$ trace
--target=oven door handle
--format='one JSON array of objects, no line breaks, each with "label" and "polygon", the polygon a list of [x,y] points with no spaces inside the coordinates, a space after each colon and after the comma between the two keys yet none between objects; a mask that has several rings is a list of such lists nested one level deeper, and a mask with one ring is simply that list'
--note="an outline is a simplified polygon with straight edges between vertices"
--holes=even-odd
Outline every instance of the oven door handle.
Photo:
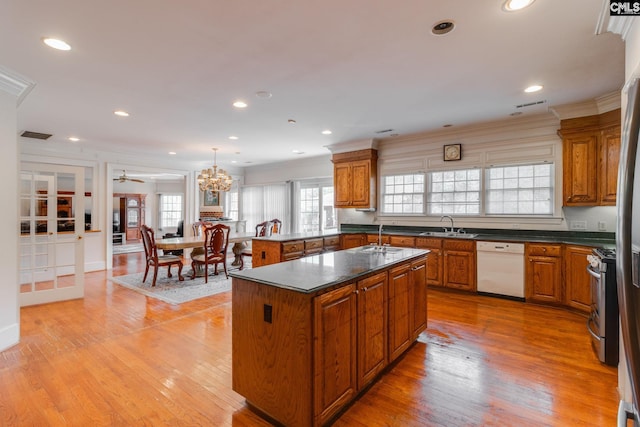
[{"label": "oven door handle", "polygon": [[588,319],[587,320],[586,324],[588,332],[590,333],[592,337],[598,341],[601,341],[601,337],[596,334],[593,330],[591,326],[591,325],[593,321],[593,315],[590,315]]},{"label": "oven door handle", "polygon": [[587,270],[590,275],[599,280],[601,277],[600,273],[595,272],[590,266],[587,266]]}]

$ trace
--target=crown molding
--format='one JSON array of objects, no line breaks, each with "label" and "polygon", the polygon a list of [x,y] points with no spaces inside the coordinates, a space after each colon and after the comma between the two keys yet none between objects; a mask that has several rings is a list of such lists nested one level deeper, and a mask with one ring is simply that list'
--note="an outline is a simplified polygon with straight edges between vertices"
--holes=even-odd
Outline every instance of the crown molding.
[{"label": "crown molding", "polygon": [[19,106],[24,99],[35,86],[36,83],[29,79],[7,68],[0,66],[0,90],[9,93],[17,98],[17,106]]},{"label": "crown molding", "polygon": [[372,139],[366,139],[362,140],[348,141],[325,146],[332,154],[342,153],[363,150],[368,149],[372,149],[377,150],[378,144],[378,140]]},{"label": "crown molding", "polygon": [[610,16],[610,0],[604,0],[596,25],[595,34],[598,35],[608,32],[620,35],[623,41],[625,41],[633,25],[635,16]]},{"label": "crown molding", "polygon": [[621,107],[621,91],[615,91],[598,97],[596,98],[576,103],[553,106],[549,110],[560,120],[597,115],[617,109]]}]

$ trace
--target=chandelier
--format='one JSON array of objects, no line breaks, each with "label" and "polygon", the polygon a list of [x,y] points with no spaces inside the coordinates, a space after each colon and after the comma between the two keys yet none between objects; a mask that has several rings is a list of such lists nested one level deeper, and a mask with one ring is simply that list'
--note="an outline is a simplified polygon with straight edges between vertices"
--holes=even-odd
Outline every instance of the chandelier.
[{"label": "chandelier", "polygon": [[211,148],[214,152],[214,161],[213,168],[203,169],[197,178],[198,183],[201,191],[229,191],[231,188],[233,180],[231,176],[229,176],[225,170],[217,168],[216,159],[217,148]]}]

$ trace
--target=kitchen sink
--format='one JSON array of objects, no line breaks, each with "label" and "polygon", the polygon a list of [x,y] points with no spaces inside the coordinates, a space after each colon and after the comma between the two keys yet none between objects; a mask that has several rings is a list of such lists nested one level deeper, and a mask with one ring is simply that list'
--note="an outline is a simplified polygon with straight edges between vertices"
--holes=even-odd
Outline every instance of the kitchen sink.
[{"label": "kitchen sink", "polygon": [[391,247],[381,246],[383,247],[371,245],[369,246],[361,247],[359,251],[359,252],[370,253],[394,253],[399,252],[403,250],[402,248]]},{"label": "kitchen sink", "polygon": [[431,232],[423,232],[418,235],[421,236],[437,237],[454,238],[468,238],[466,239],[474,238],[478,236],[478,234],[469,233],[453,232],[438,232],[435,231]]}]

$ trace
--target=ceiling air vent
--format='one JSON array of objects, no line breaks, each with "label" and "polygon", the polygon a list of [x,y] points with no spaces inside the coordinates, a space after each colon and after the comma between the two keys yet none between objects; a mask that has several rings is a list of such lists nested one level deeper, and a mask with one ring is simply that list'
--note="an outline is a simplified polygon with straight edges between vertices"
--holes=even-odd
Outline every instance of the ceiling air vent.
[{"label": "ceiling air vent", "polygon": [[31,138],[35,139],[46,140],[52,136],[52,134],[48,134],[35,132],[31,131],[24,131],[21,135],[22,137]]},{"label": "ceiling air vent", "polygon": [[376,134],[380,134],[392,132],[394,130],[392,129],[383,129],[385,130],[381,130],[375,131]]},{"label": "ceiling air vent", "polygon": [[516,105],[516,108],[523,108],[537,105],[544,104],[548,101],[545,100],[541,100],[541,101],[532,102],[518,105]]}]

